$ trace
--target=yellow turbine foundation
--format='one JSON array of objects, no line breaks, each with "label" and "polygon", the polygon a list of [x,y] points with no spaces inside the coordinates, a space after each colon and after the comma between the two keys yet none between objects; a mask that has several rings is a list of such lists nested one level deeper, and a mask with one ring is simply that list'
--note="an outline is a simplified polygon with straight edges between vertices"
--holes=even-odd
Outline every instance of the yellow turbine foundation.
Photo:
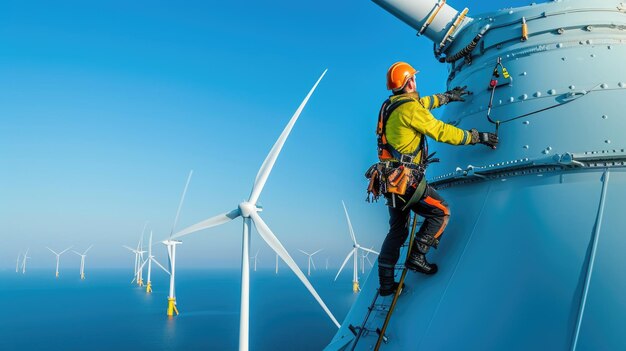
[{"label": "yellow turbine foundation", "polygon": [[151,293],[152,291],[151,282],[148,282],[146,286],[146,293]]},{"label": "yellow turbine foundation", "polygon": [[354,283],[353,281],[353,292],[355,293],[359,292],[360,289],[359,284],[356,280]]},{"label": "yellow turbine foundation", "polygon": [[57,271],[55,274],[56,278],[60,277],[59,276],[59,274]]},{"label": "yellow turbine foundation", "polygon": [[144,280],[140,279],[138,281],[138,286],[141,286],[139,287],[143,286],[143,281]]},{"label": "yellow turbine foundation", "polygon": [[174,298],[168,298],[168,305],[167,312],[167,316],[171,316],[170,317],[174,315],[174,311],[178,316],[179,312],[176,306],[176,299]]},{"label": "yellow turbine foundation", "polygon": [[84,280],[85,278],[85,276],[82,272],[81,274],[81,280]]}]

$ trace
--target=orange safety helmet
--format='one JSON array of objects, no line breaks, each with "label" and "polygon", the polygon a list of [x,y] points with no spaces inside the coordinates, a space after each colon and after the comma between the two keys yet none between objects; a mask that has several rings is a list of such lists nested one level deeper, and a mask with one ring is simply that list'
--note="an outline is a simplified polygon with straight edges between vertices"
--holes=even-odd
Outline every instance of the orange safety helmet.
[{"label": "orange safety helmet", "polygon": [[419,72],[406,62],[396,62],[388,69],[387,76],[387,89],[394,91],[400,89],[405,86],[409,78],[410,78]]}]

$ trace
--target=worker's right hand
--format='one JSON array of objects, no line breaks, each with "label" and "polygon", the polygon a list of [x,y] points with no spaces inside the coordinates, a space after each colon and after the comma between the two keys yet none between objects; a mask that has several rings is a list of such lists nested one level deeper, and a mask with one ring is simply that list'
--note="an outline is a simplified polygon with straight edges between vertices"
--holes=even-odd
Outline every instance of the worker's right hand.
[{"label": "worker's right hand", "polygon": [[472,139],[470,143],[473,144],[479,143],[488,146],[493,149],[496,149],[499,140],[497,135],[493,133],[485,132],[479,132],[475,129],[470,130]]}]

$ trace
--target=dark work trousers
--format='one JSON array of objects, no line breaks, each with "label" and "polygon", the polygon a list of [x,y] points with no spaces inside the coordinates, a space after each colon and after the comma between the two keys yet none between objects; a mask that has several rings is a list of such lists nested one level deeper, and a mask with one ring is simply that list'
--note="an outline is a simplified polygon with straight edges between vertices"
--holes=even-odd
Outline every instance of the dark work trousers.
[{"label": "dark work trousers", "polygon": [[397,204],[397,208],[394,208],[388,200],[390,219],[389,221],[390,229],[382,245],[381,251],[378,260],[380,267],[393,268],[399,259],[400,252],[400,248],[407,239],[409,232],[409,225],[410,211],[414,212],[425,219],[416,235],[416,239],[421,238],[432,240],[432,238],[438,240],[442,234],[448,222],[450,212],[447,203],[435,190],[429,184],[419,202],[414,204],[405,210],[402,210],[404,204]]}]

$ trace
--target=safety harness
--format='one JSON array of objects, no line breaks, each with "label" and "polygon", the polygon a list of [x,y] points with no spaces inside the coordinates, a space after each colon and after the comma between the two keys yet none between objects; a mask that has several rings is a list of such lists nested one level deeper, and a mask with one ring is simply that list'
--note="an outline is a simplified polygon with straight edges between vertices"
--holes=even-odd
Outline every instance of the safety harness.
[{"label": "safety harness", "polygon": [[[424,176],[427,164],[440,161],[433,158],[434,154],[428,155],[428,148],[426,136],[422,135],[419,146],[411,154],[403,154],[388,143],[386,136],[386,124],[392,112],[400,106],[409,102],[420,102],[414,99],[406,98],[392,102],[388,99],[382,104],[379,114],[376,132],[377,136],[379,162],[371,166],[364,175],[369,179],[366,202],[377,201],[381,194],[391,199],[391,206],[396,207],[396,197],[404,202],[404,209],[411,204],[416,197],[418,202],[426,188],[426,182]],[[403,197],[409,188],[415,189],[411,197],[407,199]],[[414,163],[415,157],[421,153],[422,157],[418,163]]]}]

